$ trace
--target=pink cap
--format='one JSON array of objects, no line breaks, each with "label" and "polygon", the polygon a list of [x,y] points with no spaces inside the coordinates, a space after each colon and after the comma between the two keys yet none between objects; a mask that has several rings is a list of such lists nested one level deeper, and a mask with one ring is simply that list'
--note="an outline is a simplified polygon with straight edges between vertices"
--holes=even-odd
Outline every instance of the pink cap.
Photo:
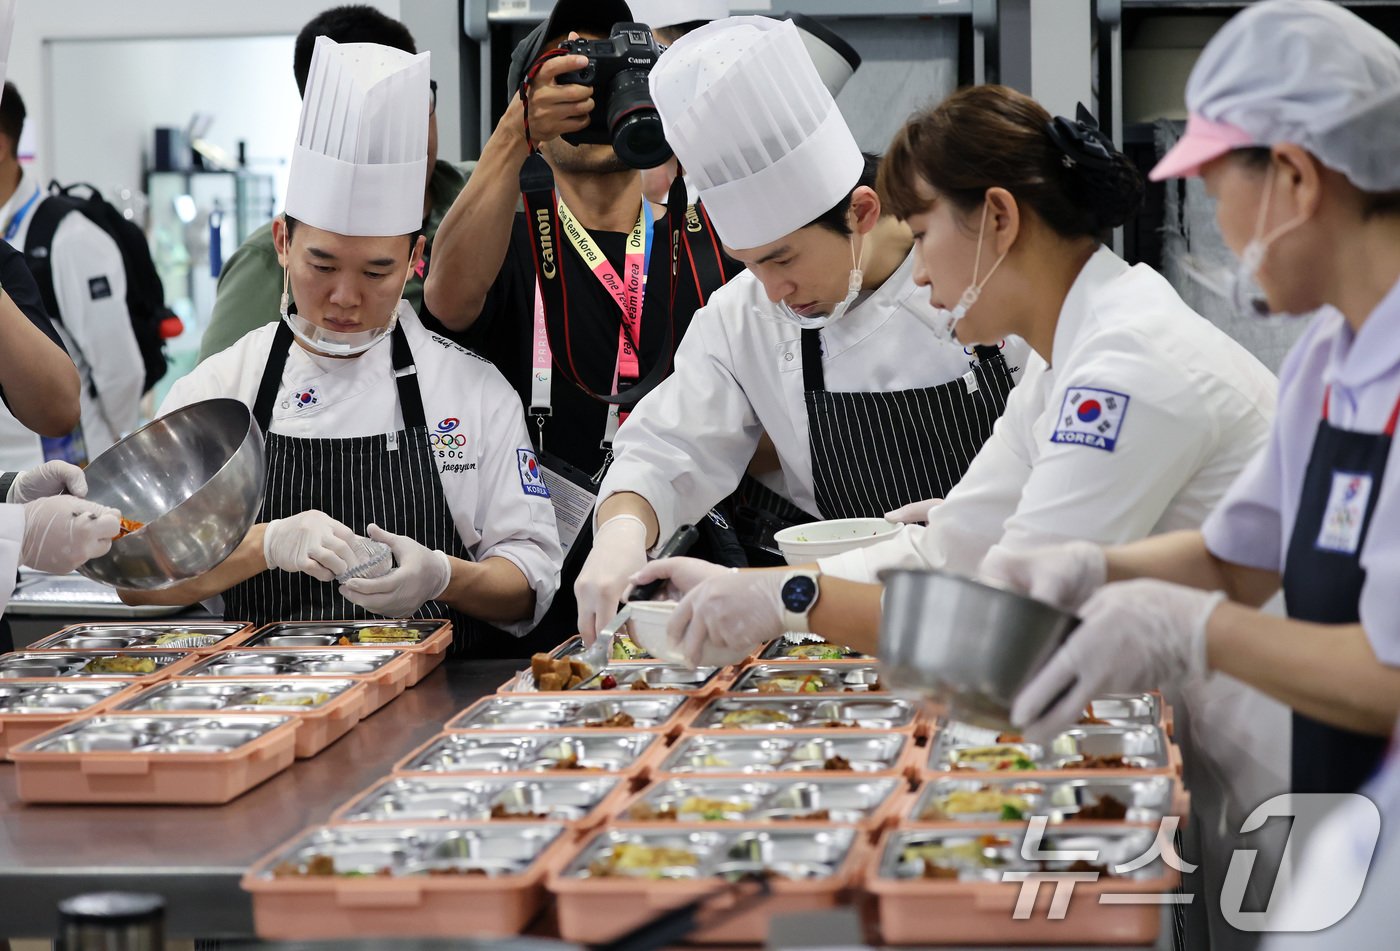
[{"label": "pink cap", "polygon": [[1207,119],[1193,112],[1188,119],[1184,135],[1166,154],[1150,172],[1149,178],[1153,181],[1198,175],[1202,165],[1235,149],[1259,144],[1252,136],[1236,126]]}]

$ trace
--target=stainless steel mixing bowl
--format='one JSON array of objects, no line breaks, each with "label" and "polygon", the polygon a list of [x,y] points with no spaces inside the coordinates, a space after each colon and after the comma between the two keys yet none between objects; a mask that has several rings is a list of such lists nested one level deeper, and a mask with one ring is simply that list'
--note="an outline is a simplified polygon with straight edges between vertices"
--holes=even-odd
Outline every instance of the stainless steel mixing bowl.
[{"label": "stainless steel mixing bowl", "polygon": [[85,576],[121,588],[153,590],[171,586],[206,572],[231,555],[261,511],[265,482],[264,440],[249,408],[238,400],[221,398],[191,404],[151,422],[108,449],[87,467],[88,499],[117,508],[124,518],[145,523],[141,529],[116,540],[107,554],[89,561],[77,569]]},{"label": "stainless steel mixing bowl", "polygon": [[882,681],[891,689],[912,691],[948,705],[950,716],[967,722],[998,729],[1010,726],[1010,707],[1018,692],[1045,663],[1079,623],[1077,616],[1026,596],[951,573],[936,571],[890,570],[879,574],[885,586],[879,653]]}]

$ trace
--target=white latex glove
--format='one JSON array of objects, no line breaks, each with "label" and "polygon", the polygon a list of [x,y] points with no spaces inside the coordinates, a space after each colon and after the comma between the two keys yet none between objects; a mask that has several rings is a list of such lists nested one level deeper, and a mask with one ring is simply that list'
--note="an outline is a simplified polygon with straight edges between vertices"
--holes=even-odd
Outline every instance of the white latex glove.
[{"label": "white latex glove", "polygon": [[351,602],[373,613],[386,617],[411,617],[427,602],[437,599],[446,589],[451,579],[452,566],[449,556],[442,551],[430,549],[406,536],[390,533],[371,523],[367,528],[371,539],[388,545],[393,552],[395,567],[388,574],[375,578],[353,578],[340,585],[340,591]]},{"label": "white latex glove", "polygon": [[732,569],[699,559],[687,557],[672,557],[650,562],[627,580],[631,587],[636,587],[664,578],[666,582],[654,600],[667,600],[678,601],[703,582],[722,575],[732,573]]},{"label": "white latex glove", "polygon": [[931,510],[943,502],[942,498],[932,498],[908,504],[885,513],[883,517],[890,522],[910,524],[926,524]]},{"label": "white latex glove", "polygon": [[615,617],[629,586],[628,579],[647,564],[646,528],[639,518],[628,515],[612,517],[598,527],[590,553],[580,571],[574,587],[578,613],[577,620],[578,629],[587,644],[592,644],[599,630]]},{"label": "white latex glove", "polygon": [[39,570],[66,574],[91,559],[106,554],[120,529],[120,514],[118,510],[79,498],[57,495],[31,501],[24,505],[25,526],[20,555],[20,563]]},{"label": "white latex glove", "polygon": [[979,576],[1071,612],[1077,612],[1084,603],[1106,583],[1107,566],[1103,548],[1093,542],[1075,541],[1028,551],[1014,552],[998,547],[991,550],[980,567]]},{"label": "white latex glove", "polygon": [[1080,625],[1017,697],[1012,707],[1012,721],[1032,741],[1045,742],[1078,721],[1089,701],[1106,694],[1173,686],[1206,673],[1206,623],[1225,595],[1221,592],[1209,592],[1153,579],[1140,579],[1105,586],[1083,605]]},{"label": "white latex glove", "polygon": [[23,504],[42,498],[64,494],[82,498],[87,495],[87,481],[81,468],[61,460],[51,460],[36,467],[20,472],[8,490],[6,503]]},{"label": "white latex glove", "polygon": [[672,643],[680,644],[682,652],[692,666],[718,666],[738,662],[763,643],[784,633],[780,594],[787,573],[781,571],[761,570],[723,571],[701,581],[682,598],[668,623],[667,634]]},{"label": "white latex glove", "polygon": [[291,572],[303,572],[322,582],[329,582],[342,573],[356,560],[351,546],[357,536],[352,529],[322,511],[312,509],[284,519],[276,519],[268,523],[264,535],[263,553],[268,567]]}]

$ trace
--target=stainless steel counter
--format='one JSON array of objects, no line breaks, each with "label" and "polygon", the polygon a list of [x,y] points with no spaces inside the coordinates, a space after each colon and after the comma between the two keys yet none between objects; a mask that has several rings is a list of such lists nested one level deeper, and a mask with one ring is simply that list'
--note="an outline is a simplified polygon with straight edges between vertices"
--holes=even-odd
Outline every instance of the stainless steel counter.
[{"label": "stainless steel counter", "polygon": [[250,896],[237,887],[244,870],[267,851],[305,827],[326,820],[335,808],[388,773],[393,762],[440,730],[445,721],[478,697],[494,691],[524,660],[467,661],[442,667],[359,725],[351,733],[313,759],[296,762],[288,771],[222,807],[119,806],[101,807],[26,806],[17,802],[13,764],[0,764],[0,937],[36,937],[54,934],[57,901],[80,892],[110,889],[153,891],[167,896],[167,933],[174,937],[237,937],[253,935]]}]

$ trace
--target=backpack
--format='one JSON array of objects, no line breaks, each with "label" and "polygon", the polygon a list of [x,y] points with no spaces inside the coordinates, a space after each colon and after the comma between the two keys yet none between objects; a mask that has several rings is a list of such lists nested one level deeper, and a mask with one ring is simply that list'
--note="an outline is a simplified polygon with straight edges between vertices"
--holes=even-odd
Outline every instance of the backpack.
[{"label": "backpack", "polygon": [[[127,290],[126,301],[132,327],[143,360],[145,372],[143,393],[148,391],[166,374],[167,362],[164,346],[163,323],[172,319],[178,322],[178,317],[166,306],[164,288],[153,261],[144,231],[103,198],[95,187],[85,184],[61,186],[56,181],[50,183],[49,194],[37,205],[25,242],[24,252],[48,313],[57,321],[62,321],[55,294],[50,256],[53,239],[61,220],[72,211],[80,212],[115,240],[123,260]],[[88,191],[86,198],[73,193],[79,187]]]}]

